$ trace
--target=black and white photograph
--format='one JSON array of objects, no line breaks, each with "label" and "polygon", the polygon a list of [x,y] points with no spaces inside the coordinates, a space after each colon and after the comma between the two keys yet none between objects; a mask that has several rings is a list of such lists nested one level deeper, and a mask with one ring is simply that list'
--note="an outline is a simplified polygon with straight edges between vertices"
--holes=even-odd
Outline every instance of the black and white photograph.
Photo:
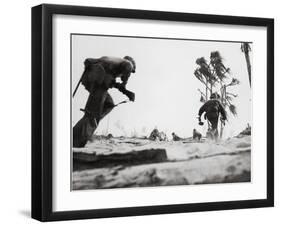
[{"label": "black and white photograph", "polygon": [[[274,206],[274,34],[274,19],[219,12],[209,13],[175,11],[171,8],[162,10],[147,9],[95,7],[78,5],[61,5],[43,4],[32,7],[32,105],[31,212],[32,218],[42,221],[77,220],[96,218],[127,217],[158,214],[167,214],[267,207]],[[197,222],[198,218],[195,213],[193,221],[188,218],[188,222]],[[230,215],[226,214],[223,222],[229,222]]]},{"label": "black and white photograph", "polygon": [[212,40],[127,36],[72,33],[70,37],[71,105],[71,160],[71,190],[108,189],[140,187],[179,186],[234,183],[251,183],[252,154],[251,143],[252,113],[252,75],[254,44],[248,40],[235,41],[229,40]]}]

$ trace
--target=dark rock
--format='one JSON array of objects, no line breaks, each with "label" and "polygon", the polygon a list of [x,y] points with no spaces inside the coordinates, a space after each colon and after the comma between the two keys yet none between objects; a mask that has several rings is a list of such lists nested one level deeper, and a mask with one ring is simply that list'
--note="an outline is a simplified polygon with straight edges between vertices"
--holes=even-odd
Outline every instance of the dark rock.
[{"label": "dark rock", "polygon": [[246,128],[235,137],[239,138],[245,136],[250,136],[251,134],[251,126],[248,124]]},{"label": "dark rock", "polygon": [[133,151],[125,153],[121,153],[103,154],[99,155],[87,153],[79,152],[73,152],[73,170],[75,171],[79,170],[99,168],[106,167],[112,167],[118,165],[126,165],[126,166],[142,164],[162,162],[167,161],[167,154],[165,149],[147,149],[139,151]]}]

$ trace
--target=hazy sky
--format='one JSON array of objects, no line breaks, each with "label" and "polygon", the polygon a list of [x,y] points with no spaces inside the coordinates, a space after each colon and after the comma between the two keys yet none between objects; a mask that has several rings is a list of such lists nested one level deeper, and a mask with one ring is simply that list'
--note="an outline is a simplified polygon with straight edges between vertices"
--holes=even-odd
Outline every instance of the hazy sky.
[{"label": "hazy sky", "polygon": [[[231,69],[231,74],[236,78],[240,80],[241,84],[230,89],[234,93],[239,95],[234,102],[237,107],[238,114],[236,118],[229,114],[229,119],[224,129],[225,137],[236,135],[246,127],[247,123],[251,123],[251,91],[249,85],[246,62],[244,55],[240,49],[240,43],[200,41],[138,38],[72,35],[72,89],[73,91],[84,69],[83,61],[87,58],[98,58],[102,56],[106,56],[123,57],[128,55],[134,58],[136,62],[136,73],[131,75],[126,89],[133,91],[136,96],[135,102],[126,103],[117,107],[106,117],[101,122],[96,132],[97,134],[112,133],[114,136],[125,135],[129,136],[135,133],[148,136],[152,129],[156,127],[161,131],[166,132],[170,138],[172,131],[182,137],[190,137],[194,128],[205,134],[207,128],[206,124],[202,127],[198,125],[197,115],[199,109],[202,104],[199,100],[201,96],[197,90],[199,87],[204,91],[204,86],[196,78],[193,73],[197,66],[195,62],[198,57],[205,57],[208,61],[211,51],[219,51],[224,59],[224,64]],[[81,85],[72,101],[72,121],[73,125],[81,118],[83,114],[79,109],[84,107],[89,93]],[[112,88],[109,92],[116,103],[127,99],[127,97]]]}]

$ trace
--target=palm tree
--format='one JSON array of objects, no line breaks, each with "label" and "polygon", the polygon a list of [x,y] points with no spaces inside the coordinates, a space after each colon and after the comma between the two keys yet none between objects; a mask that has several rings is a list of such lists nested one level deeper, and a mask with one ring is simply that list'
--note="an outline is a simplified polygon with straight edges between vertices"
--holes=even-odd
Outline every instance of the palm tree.
[{"label": "palm tree", "polygon": [[241,44],[241,51],[244,53],[246,61],[248,73],[250,86],[251,88],[251,65],[250,60],[249,53],[251,50],[251,48],[249,43],[248,43],[245,42]]},{"label": "palm tree", "polygon": [[210,66],[204,57],[203,57],[196,59],[196,64],[198,65],[197,69],[194,72],[194,74],[199,81],[205,85],[205,95],[199,88],[199,92],[201,93],[201,102],[205,102],[208,100],[209,92],[211,95],[212,91],[211,87],[213,83],[214,83]]},{"label": "palm tree", "polygon": [[221,55],[218,51],[212,51],[210,55],[210,62],[213,67],[215,75],[217,78],[217,80],[222,82],[223,80],[227,78],[227,74],[231,73],[230,72],[230,68],[226,68],[224,64],[223,63],[223,59]]},{"label": "palm tree", "polygon": [[[204,103],[208,100],[208,96],[214,93],[214,88],[219,88],[220,92],[220,98],[222,105],[226,108],[236,117],[237,113],[236,106],[232,102],[237,95],[227,91],[227,88],[231,86],[238,85],[240,82],[236,78],[232,78],[232,80],[227,83],[227,79],[229,81],[230,72],[230,68],[225,67],[223,63],[223,59],[219,51],[213,51],[210,55],[210,62],[208,63],[204,57],[198,58],[196,61],[197,67],[194,73],[195,77],[202,83],[205,85],[205,93],[198,89],[201,96],[199,101]],[[221,123],[220,136],[222,138],[223,130],[223,123]]]}]

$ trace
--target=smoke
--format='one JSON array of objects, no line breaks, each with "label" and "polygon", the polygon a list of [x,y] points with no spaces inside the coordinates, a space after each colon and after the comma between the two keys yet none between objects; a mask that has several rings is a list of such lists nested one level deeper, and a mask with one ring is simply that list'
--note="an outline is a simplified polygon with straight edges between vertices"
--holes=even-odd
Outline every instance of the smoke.
[{"label": "smoke", "polygon": [[115,125],[116,128],[120,130],[123,134],[125,137],[127,134],[125,128],[120,121],[119,119],[118,121],[116,121],[114,125]]}]

